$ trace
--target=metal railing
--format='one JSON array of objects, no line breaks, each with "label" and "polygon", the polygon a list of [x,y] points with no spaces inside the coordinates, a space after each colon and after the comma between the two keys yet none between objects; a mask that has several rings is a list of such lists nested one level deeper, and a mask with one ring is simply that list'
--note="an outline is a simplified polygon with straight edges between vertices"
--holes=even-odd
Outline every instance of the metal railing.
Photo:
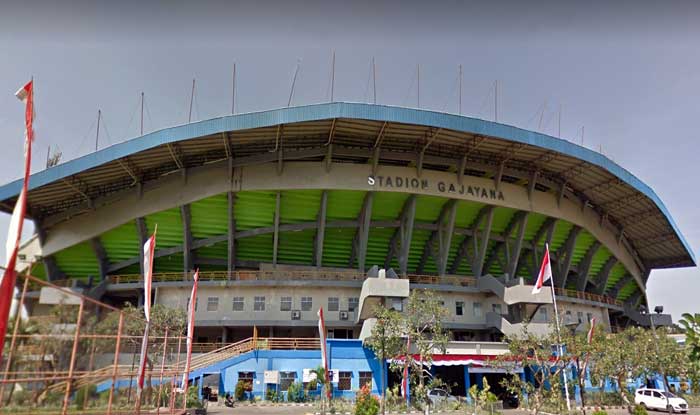
[{"label": "metal railing", "polygon": [[[367,278],[365,273],[353,271],[305,270],[278,270],[272,271],[243,270],[230,272],[224,271],[200,271],[199,281],[273,281],[284,279],[299,281],[363,281]],[[477,279],[473,277],[461,276],[442,276],[410,274],[404,277],[414,284],[439,285],[446,285],[466,287],[477,287]],[[568,289],[555,288],[556,294],[560,296],[587,300],[621,307],[623,303],[611,297]],[[137,283],[142,281],[141,274],[121,274],[109,276],[109,283],[114,284]],[[177,282],[186,280],[181,272],[153,274],[153,282]]]}]

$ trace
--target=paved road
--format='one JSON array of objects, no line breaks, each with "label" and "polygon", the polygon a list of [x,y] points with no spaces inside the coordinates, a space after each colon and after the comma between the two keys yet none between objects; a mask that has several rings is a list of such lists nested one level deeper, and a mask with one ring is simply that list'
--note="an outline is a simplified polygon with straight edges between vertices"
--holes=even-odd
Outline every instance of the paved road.
[{"label": "paved road", "polygon": [[220,407],[214,404],[208,407],[208,414],[217,415],[303,415],[315,413],[314,408],[310,407],[280,406],[237,406],[233,408],[229,408],[222,406]]}]

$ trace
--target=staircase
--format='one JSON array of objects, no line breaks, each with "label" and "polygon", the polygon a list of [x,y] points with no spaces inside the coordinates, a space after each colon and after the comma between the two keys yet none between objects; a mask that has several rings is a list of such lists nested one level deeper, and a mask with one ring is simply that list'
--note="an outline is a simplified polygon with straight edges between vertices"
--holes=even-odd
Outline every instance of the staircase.
[{"label": "staircase", "polygon": [[490,275],[486,275],[479,278],[477,283],[480,290],[492,292],[506,304],[509,305],[521,303],[542,304],[552,304],[551,292],[547,289],[543,289],[539,294],[532,294],[533,285],[525,285],[522,278],[515,280],[513,285],[506,285],[498,279]]}]

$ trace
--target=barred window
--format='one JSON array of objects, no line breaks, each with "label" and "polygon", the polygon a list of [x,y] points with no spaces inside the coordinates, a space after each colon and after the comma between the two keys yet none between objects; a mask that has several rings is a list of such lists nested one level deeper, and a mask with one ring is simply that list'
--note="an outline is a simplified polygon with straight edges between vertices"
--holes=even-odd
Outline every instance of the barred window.
[{"label": "barred window", "polygon": [[355,297],[349,297],[348,300],[348,311],[353,312],[357,311],[357,310],[359,306],[359,298]]},{"label": "barred window", "polygon": [[280,311],[291,311],[292,307],[292,297],[290,296],[283,296],[285,297],[281,297],[280,304]]},{"label": "barred window", "polygon": [[338,311],[339,309],[339,298],[337,297],[329,297],[328,300],[328,311]]},{"label": "barred window", "polygon": [[232,310],[235,311],[244,311],[244,297],[233,297],[232,306]]},{"label": "barred window", "polygon": [[287,391],[290,385],[295,382],[296,376],[296,372],[280,372],[280,390],[283,391]]},{"label": "barred window", "polygon": [[359,386],[361,387],[367,385],[371,391],[372,387],[372,383],[373,379],[371,371],[360,371],[359,374]]},{"label": "barred window", "polygon": [[583,312],[579,311],[577,313],[577,319],[579,324],[583,322]]},{"label": "barred window", "polygon": [[457,316],[462,316],[464,311],[464,302],[462,301],[456,301],[456,303],[455,312]]},{"label": "barred window", "polygon": [[214,312],[218,310],[219,297],[208,297],[207,300],[207,311],[210,312]]},{"label": "barred window", "polygon": [[310,311],[312,308],[312,304],[313,302],[312,297],[302,297],[301,300],[301,310],[304,311]]},{"label": "barred window", "polygon": [[265,297],[263,296],[255,296],[254,299],[254,311],[265,311]]},{"label": "barred window", "polygon": [[245,383],[245,390],[248,391],[252,391],[254,378],[254,372],[238,372],[238,377],[239,381],[244,381]]},{"label": "barred window", "polygon": [[339,374],[338,390],[351,390],[351,384],[352,372],[348,371],[340,371]]}]

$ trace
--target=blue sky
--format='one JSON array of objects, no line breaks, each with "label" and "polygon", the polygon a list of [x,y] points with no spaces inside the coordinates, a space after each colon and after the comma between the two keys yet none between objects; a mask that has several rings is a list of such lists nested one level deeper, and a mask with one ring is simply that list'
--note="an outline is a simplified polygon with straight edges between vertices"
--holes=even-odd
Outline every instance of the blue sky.
[{"label": "blue sky", "polygon": [[[700,54],[697,46],[700,30],[695,23],[700,7],[692,2],[673,2],[673,6],[640,2],[591,2],[584,4],[564,2],[388,2],[161,2],[44,2],[0,6],[0,136],[4,147],[0,167],[0,183],[20,176],[22,148],[22,106],[12,95],[31,75],[36,79],[37,127],[33,172],[43,168],[48,146],[60,148],[66,160],[94,151],[95,120],[98,108],[103,111],[100,148],[138,135],[138,101],[141,90],[146,94],[145,131],[187,122],[191,79],[198,79],[194,120],[230,113],[232,65],[238,64],[237,111],[245,112],[286,106],[295,65],[301,63],[293,105],[328,101],[331,52],[336,51],[335,101],[368,101],[373,93],[368,85],[371,58],[376,58],[378,104],[417,106],[416,67],[420,63],[421,108],[457,112],[457,67],[463,65],[463,114],[489,119],[493,118],[493,81],[499,80],[499,122],[536,130],[544,107],[540,132],[557,135],[556,112],[562,107],[562,138],[581,143],[581,128],[585,125],[584,146],[601,151],[653,187],[669,209],[694,251],[700,249],[700,206],[697,121],[700,117]],[[651,305],[663,304],[677,319],[683,311],[700,312],[700,302],[695,300],[700,284],[698,268],[653,271],[648,285]],[[9,216],[0,216],[0,233],[5,232]]]}]

